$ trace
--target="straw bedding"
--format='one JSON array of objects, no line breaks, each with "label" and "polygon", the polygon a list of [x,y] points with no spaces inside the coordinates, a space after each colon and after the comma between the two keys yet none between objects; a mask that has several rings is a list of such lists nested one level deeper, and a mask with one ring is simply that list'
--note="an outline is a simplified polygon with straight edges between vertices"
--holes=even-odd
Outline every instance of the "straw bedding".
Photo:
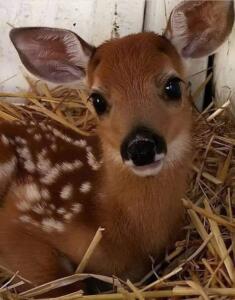
[{"label": "straw bedding", "polygon": [[[90,295],[83,295],[81,291],[60,297],[60,299],[72,300],[81,298],[94,300],[99,299],[153,299],[157,298],[184,299],[235,299],[235,270],[234,266],[235,252],[235,220],[233,215],[235,207],[235,153],[234,149],[235,143],[235,126],[229,113],[229,99],[220,109],[212,103],[203,113],[194,112],[194,126],[193,135],[194,145],[192,171],[189,182],[189,187],[182,201],[187,210],[187,224],[184,230],[184,239],[176,242],[174,249],[165,255],[164,259],[139,283],[122,282],[117,279],[98,275],[82,274],[86,264],[102,237],[102,229],[98,230],[82,262],[78,267],[77,273],[69,277],[60,279],[17,295],[13,292],[16,285],[24,284],[24,280],[18,273],[14,274],[0,266],[0,299],[27,299],[36,297],[43,298],[43,292],[92,276],[102,281],[110,283],[110,292],[104,294]],[[16,94],[0,93],[0,100],[18,97],[28,100],[25,105],[17,106],[0,101],[0,119],[11,120],[23,120],[38,115],[44,118],[51,118],[81,134],[88,135],[94,133],[96,120],[87,100],[86,91],[81,89],[75,89],[59,86],[50,90],[45,83],[35,82],[27,78],[30,88],[30,92]],[[146,280],[151,276],[155,278],[151,284],[146,285]],[[17,283],[14,278],[18,278]]]}]

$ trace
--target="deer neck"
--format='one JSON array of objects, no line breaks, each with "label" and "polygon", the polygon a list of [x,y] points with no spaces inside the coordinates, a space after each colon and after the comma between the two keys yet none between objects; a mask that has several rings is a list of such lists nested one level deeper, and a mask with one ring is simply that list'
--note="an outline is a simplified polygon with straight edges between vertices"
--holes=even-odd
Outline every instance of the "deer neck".
[{"label": "deer neck", "polygon": [[[174,229],[168,224],[172,222],[172,227],[174,227],[174,223],[178,221],[182,216],[183,210],[180,199],[183,193],[186,181],[187,168],[176,164],[174,167],[164,169],[157,175],[153,177],[140,177],[134,174],[129,170],[118,164],[114,160],[104,157],[104,161],[102,177],[102,189],[100,192],[100,204],[102,220],[100,220],[102,225],[113,232],[125,234],[125,232],[132,232],[133,239],[137,239],[141,236],[145,236],[145,244],[152,243],[147,239],[151,239],[153,232],[160,234],[158,229],[162,228],[166,236],[168,236],[168,231]],[[171,217],[172,211],[176,214],[174,221]]]}]

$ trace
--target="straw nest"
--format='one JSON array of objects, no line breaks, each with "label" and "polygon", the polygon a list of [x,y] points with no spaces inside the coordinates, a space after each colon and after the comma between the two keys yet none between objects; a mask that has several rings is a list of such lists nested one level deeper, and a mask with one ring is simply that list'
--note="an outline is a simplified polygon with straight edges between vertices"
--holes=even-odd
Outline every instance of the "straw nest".
[{"label": "straw nest", "polygon": [[[111,300],[128,299],[153,299],[157,298],[184,299],[235,299],[235,271],[234,267],[235,251],[235,220],[233,216],[233,212],[235,205],[235,153],[234,149],[235,143],[235,127],[228,113],[229,99],[222,107],[218,108],[213,103],[202,113],[194,112],[194,153],[189,188],[182,200],[187,212],[188,223],[184,230],[184,239],[176,242],[174,249],[170,253],[166,253],[165,257],[141,282],[133,283],[129,281],[123,282],[115,278],[82,273],[89,258],[95,250],[96,246],[102,237],[102,229],[98,230],[77,271],[74,275],[51,282],[17,295],[14,292],[15,287],[24,284],[24,280],[18,273],[14,274],[10,271],[0,266],[0,298],[7,299],[27,299],[36,297],[43,298],[43,293],[52,289],[69,284],[88,277],[92,277],[110,283],[110,292],[96,295],[83,295],[81,291],[68,295],[63,296],[57,299],[107,299]],[[11,120],[22,120],[39,115],[44,118],[50,118],[68,127],[81,134],[88,135],[94,132],[96,121],[84,90],[74,89],[59,86],[50,90],[45,83],[34,82],[27,77],[30,87],[30,92],[14,94],[0,93],[1,100],[13,97],[19,97],[28,100],[25,105],[15,106],[4,101],[0,101],[0,119]],[[151,284],[146,285],[146,281],[151,275],[155,278]],[[196,92],[200,92],[201,86]]]}]

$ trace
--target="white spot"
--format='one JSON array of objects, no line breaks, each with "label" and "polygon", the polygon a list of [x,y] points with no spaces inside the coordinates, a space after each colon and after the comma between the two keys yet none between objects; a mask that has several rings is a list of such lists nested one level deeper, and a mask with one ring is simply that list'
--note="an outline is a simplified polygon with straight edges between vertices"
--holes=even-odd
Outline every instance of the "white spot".
[{"label": "white spot", "polygon": [[[66,135],[62,132],[55,128],[50,127],[50,130],[53,132],[54,136],[55,136],[63,140],[68,143],[72,144],[79,147],[86,147],[87,144],[85,140],[81,139],[82,140],[75,140],[70,137]],[[48,127],[49,129],[49,126]]]},{"label": "white spot", "polygon": [[32,133],[36,130],[33,128],[29,128],[25,131],[27,131],[27,133],[32,134],[34,134]]},{"label": "white spot", "polygon": [[44,124],[43,122],[39,124],[40,128],[44,131],[47,131],[47,126],[46,128],[45,122]]},{"label": "white spot", "polygon": [[83,139],[79,140],[74,141],[73,145],[74,143],[74,145],[79,147],[84,148],[88,145],[87,144],[86,140]]},{"label": "white spot", "polygon": [[30,173],[36,172],[35,171],[35,164],[30,160],[26,160],[24,163],[24,168]]},{"label": "white spot", "polygon": [[52,131],[53,131],[53,129],[51,125],[47,125],[47,128]]},{"label": "white spot", "polygon": [[67,184],[67,185],[63,187],[60,193],[60,197],[65,200],[69,199],[72,195],[73,190],[73,186],[71,184]]},{"label": "white spot", "polygon": [[70,137],[66,135],[62,132],[55,128],[51,128],[53,127],[49,125],[47,127],[53,132],[54,136],[52,136],[53,140],[55,140],[54,137],[55,136],[63,140],[68,143],[70,143],[81,148],[85,148],[87,145],[87,144],[86,140],[82,139],[78,140],[75,140]]},{"label": "white spot", "polygon": [[42,138],[41,134],[36,134],[35,133],[34,138],[36,141],[40,141]]},{"label": "white spot", "polygon": [[5,135],[1,135],[1,140],[4,145],[7,146],[9,145],[9,141],[7,137]]},{"label": "white spot", "polygon": [[32,219],[30,216],[26,215],[23,215],[19,217],[19,219],[21,222],[33,225],[37,227],[39,226],[39,223]]},{"label": "white spot", "polygon": [[53,151],[57,151],[57,145],[55,143],[50,146],[50,147]]},{"label": "white spot", "polygon": [[60,173],[59,169],[57,167],[53,167],[45,176],[40,179],[40,181],[44,184],[49,185],[54,183],[58,177],[59,177]]},{"label": "white spot", "polygon": [[31,208],[31,203],[27,200],[22,200],[16,204],[16,206],[19,210],[24,212],[30,210]]},{"label": "white spot", "polygon": [[52,129],[53,134],[63,140],[67,142],[68,143],[72,143],[73,141],[72,139],[61,132],[57,129],[53,128],[55,129]]},{"label": "white spot", "polygon": [[83,164],[81,161],[77,160],[76,159],[73,163],[74,168],[80,168]]},{"label": "white spot", "polygon": [[15,136],[15,141],[20,144],[22,145],[26,145],[27,144],[26,140],[21,137],[17,136],[16,138]]},{"label": "white spot", "polygon": [[73,217],[73,214],[71,213],[67,213],[63,216],[64,218],[64,219],[68,221],[72,219],[71,218]]},{"label": "white spot", "polygon": [[41,194],[42,198],[46,200],[50,199],[50,194],[48,189],[44,188],[41,189]]},{"label": "white spot", "polygon": [[74,167],[72,163],[68,162],[63,162],[61,165],[61,169],[66,172],[69,171],[73,171],[74,169]]},{"label": "white spot", "polygon": [[87,159],[88,163],[91,167],[92,169],[96,171],[97,170],[100,168],[100,164],[95,158],[95,157],[92,152],[87,152]]},{"label": "white spot", "polygon": [[41,196],[38,187],[35,183],[27,183],[29,184],[25,184],[13,185],[12,190],[12,191],[15,195],[15,197],[18,201],[16,203],[16,207],[21,211],[26,211],[30,210],[35,203],[39,202],[41,198]]},{"label": "white spot", "polygon": [[25,186],[25,193],[26,197],[29,201],[33,203],[39,201],[41,198],[41,194],[40,194],[38,186],[34,183],[30,183],[26,185]]},{"label": "white spot", "polygon": [[37,204],[32,207],[32,211],[36,213],[41,215],[42,214],[43,214],[45,210],[43,206],[39,203]]},{"label": "white spot", "polygon": [[17,149],[19,153],[20,157],[27,161],[28,160],[32,160],[31,154],[29,150],[29,148],[25,147],[23,148],[22,148],[19,150]]},{"label": "white spot", "polygon": [[8,161],[3,163],[0,163],[0,178],[5,177],[10,177],[13,173],[16,167],[16,158],[14,157],[12,158],[10,158],[12,159]]},{"label": "white spot", "polygon": [[77,213],[81,212],[82,208],[82,204],[78,203],[76,203],[72,205],[71,210],[72,212]]},{"label": "white spot", "polygon": [[56,208],[54,204],[50,204],[50,208],[53,210],[57,209]]},{"label": "white spot", "polygon": [[47,150],[46,149],[42,149],[41,152],[40,152],[38,157],[41,157],[39,156],[44,157],[47,155]]},{"label": "white spot", "polygon": [[15,145],[15,141],[11,138],[8,139],[11,145]]},{"label": "white spot", "polygon": [[80,188],[80,192],[83,193],[88,193],[91,189],[91,183],[89,182],[85,182],[81,184]]},{"label": "white spot", "polygon": [[57,213],[61,215],[65,214],[66,212],[66,210],[62,207],[61,207],[57,209]]},{"label": "white spot", "polygon": [[63,162],[61,165],[61,167],[62,171],[67,172],[72,171],[79,168],[83,165],[81,161],[77,160],[75,160],[75,161],[71,163],[69,162]]},{"label": "white spot", "polygon": [[72,143],[73,141],[71,138],[66,135],[63,135],[63,140],[67,142],[68,143]]},{"label": "white spot", "polygon": [[42,229],[47,232],[51,232],[55,231],[62,232],[64,231],[64,225],[63,223],[52,218],[46,218],[42,220]]},{"label": "white spot", "polygon": [[86,149],[87,152],[92,152],[92,147],[91,146],[87,146]]},{"label": "white spot", "polygon": [[45,174],[49,172],[51,168],[51,162],[50,160],[45,158],[41,155],[39,153],[38,158],[37,167],[39,172],[42,174]]},{"label": "white spot", "polygon": [[24,223],[31,223],[32,219],[30,216],[26,215],[23,215],[19,217],[19,220],[23,222]]}]

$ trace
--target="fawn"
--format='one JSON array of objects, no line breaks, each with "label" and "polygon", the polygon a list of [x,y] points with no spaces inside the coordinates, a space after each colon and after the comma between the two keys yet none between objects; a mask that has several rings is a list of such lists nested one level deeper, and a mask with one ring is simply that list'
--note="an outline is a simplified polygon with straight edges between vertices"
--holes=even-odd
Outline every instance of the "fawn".
[{"label": "fawn", "polygon": [[185,190],[191,155],[191,109],[183,64],[185,59],[209,55],[226,40],[233,25],[233,1],[183,1],[172,12],[163,36],[152,33],[141,33],[107,41],[95,49],[74,33],[67,30],[39,27],[11,29],[10,37],[25,67],[32,73],[40,78],[57,83],[64,83],[80,80],[85,77],[90,93],[89,100],[93,105],[99,119],[96,137],[82,137],[51,122],[0,123],[0,194],[1,198],[0,221],[0,264],[14,271],[19,270],[21,275],[37,285],[72,273],[81,260],[99,226],[105,228],[102,239],[86,267],[86,272],[118,276],[123,279],[138,280],[151,268],[150,256],[158,259],[165,249],[175,241],[183,224],[184,214],[181,198]]}]

